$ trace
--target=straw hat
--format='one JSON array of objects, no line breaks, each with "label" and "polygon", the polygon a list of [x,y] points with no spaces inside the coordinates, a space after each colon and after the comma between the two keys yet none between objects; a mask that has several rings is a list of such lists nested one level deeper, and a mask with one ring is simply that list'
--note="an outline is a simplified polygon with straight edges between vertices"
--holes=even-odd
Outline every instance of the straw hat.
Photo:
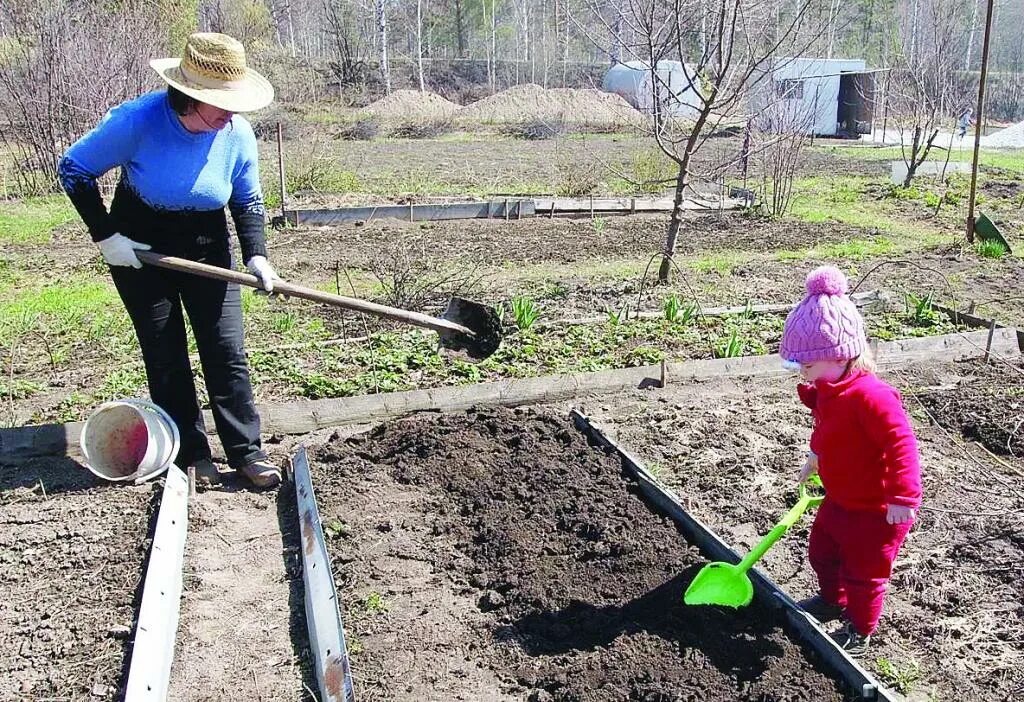
[{"label": "straw hat", "polygon": [[257,110],[271,103],[274,97],[274,91],[267,79],[253,69],[247,67],[244,47],[239,41],[227,35],[216,33],[192,33],[187,40],[183,58],[152,59],[149,63],[169,85],[197,100],[231,112],[247,112]]}]

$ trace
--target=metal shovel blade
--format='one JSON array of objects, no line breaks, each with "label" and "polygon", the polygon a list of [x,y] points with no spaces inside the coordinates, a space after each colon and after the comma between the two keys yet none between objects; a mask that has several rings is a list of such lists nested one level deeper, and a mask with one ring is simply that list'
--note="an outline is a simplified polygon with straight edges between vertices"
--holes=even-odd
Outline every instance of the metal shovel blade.
[{"label": "metal shovel blade", "polygon": [[439,332],[441,346],[448,351],[475,361],[485,360],[498,349],[503,336],[501,322],[495,309],[487,305],[454,296],[450,301],[441,318],[466,328],[471,334],[454,331],[443,331]]},{"label": "metal shovel blade", "polygon": [[684,602],[688,605],[718,605],[738,608],[749,605],[753,598],[753,586],[746,572],[738,566],[722,562],[712,562],[701,569],[684,594]]}]

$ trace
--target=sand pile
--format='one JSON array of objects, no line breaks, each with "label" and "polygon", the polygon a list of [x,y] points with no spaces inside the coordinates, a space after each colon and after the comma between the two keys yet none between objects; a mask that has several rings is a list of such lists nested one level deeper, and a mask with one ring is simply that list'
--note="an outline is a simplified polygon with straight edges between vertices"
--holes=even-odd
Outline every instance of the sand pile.
[{"label": "sand pile", "polygon": [[[1024,121],[993,133],[987,136],[983,136],[981,140],[981,146],[987,148],[1024,148]],[[971,130],[973,133],[973,126]]]},{"label": "sand pile", "polygon": [[394,122],[414,122],[443,121],[451,119],[460,108],[460,106],[434,93],[403,89],[394,91],[389,95],[368,105],[362,112],[385,121]]},{"label": "sand pile", "polygon": [[533,84],[524,84],[498,93],[462,108],[459,113],[459,119],[477,122],[503,124],[537,120],[544,121],[559,121],[577,125],[588,125],[608,127],[633,126],[642,124],[642,115],[618,95],[595,89],[546,88]]}]

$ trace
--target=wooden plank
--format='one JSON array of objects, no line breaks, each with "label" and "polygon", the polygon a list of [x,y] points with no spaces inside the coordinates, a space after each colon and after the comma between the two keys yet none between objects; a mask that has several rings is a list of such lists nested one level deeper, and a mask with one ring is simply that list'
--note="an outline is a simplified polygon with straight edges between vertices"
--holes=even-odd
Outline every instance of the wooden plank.
[{"label": "wooden plank", "polygon": [[[799,637],[811,647],[835,672],[857,698],[868,700],[893,700],[897,699],[855,660],[839,647],[816,621],[801,610],[783,590],[760,569],[754,568],[749,571],[756,594],[760,601],[774,609],[782,609]],[[637,480],[642,495],[676,523],[689,542],[696,545],[711,560],[736,564],[742,559],[729,545],[710,528],[686,511],[676,495],[660,484],[637,458],[611,439],[586,416],[574,409],[569,414],[576,427],[607,452],[613,452],[620,458],[623,467]]]},{"label": "wooden plank", "polygon": [[325,702],[354,702],[354,689],[350,661],[330,557],[326,547],[319,513],[312,484],[306,451],[301,446],[292,460],[302,551],[305,611],[311,651],[321,700]]},{"label": "wooden plank", "polygon": [[459,203],[388,205],[327,209],[306,209],[289,211],[286,216],[292,225],[325,226],[350,222],[384,219],[399,219],[409,221],[438,221],[495,217],[508,218],[515,212],[518,218],[535,216],[535,209],[532,200],[509,200],[494,202],[490,201]]},{"label": "wooden plank", "polygon": [[[300,434],[331,426],[398,416],[418,411],[437,410],[457,411],[475,406],[512,406],[560,401],[587,394],[598,394],[656,385],[661,378],[661,365],[653,365],[585,373],[507,380],[479,384],[294,402],[259,406],[264,433]],[[983,357],[989,331],[979,331],[878,343],[878,364],[884,368],[930,359],[954,360]],[[41,425],[0,429],[0,462],[14,462],[41,455],[63,455],[77,444],[81,423],[65,425]],[[673,381],[722,377],[772,376],[785,374],[776,355],[720,359],[704,359],[668,364],[667,370]],[[1016,329],[1002,328],[993,333],[992,354],[1014,358],[1021,355]],[[214,422],[207,411],[206,426],[213,432]]]},{"label": "wooden plank", "polygon": [[164,487],[144,581],[142,596],[133,643],[125,696],[126,702],[162,701],[166,699],[178,625],[182,587],[182,569],[188,522],[188,480],[181,470],[172,464],[164,475]]}]

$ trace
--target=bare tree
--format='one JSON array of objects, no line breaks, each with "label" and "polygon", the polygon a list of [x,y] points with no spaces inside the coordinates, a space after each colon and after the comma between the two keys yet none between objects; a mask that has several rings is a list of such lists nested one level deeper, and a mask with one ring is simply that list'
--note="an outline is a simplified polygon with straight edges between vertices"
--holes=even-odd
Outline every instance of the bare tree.
[{"label": "bare tree", "polygon": [[388,60],[388,25],[386,9],[387,0],[375,0],[375,15],[377,35],[378,36],[380,69],[385,88],[386,95],[391,93],[391,77],[390,68]]},{"label": "bare tree", "polygon": [[930,155],[943,124],[947,124],[951,129],[957,117],[971,106],[970,95],[956,79],[956,72],[962,56],[949,48],[961,34],[964,24],[963,4],[954,0],[917,0],[920,4],[910,24],[911,41],[909,51],[898,51],[894,62],[895,68],[887,93],[887,113],[900,137],[901,155],[907,168],[902,187],[910,187],[919,168]]},{"label": "bare tree", "polygon": [[[672,260],[683,223],[683,203],[695,174],[694,157],[723,124],[735,123],[738,115],[746,110],[750,93],[769,78],[772,70],[785,56],[800,55],[802,48],[819,35],[821,28],[804,31],[804,21],[813,0],[786,1],[782,11],[777,4],[784,0],[624,0],[623,16],[631,35],[640,39],[624,46],[630,58],[644,62],[650,74],[651,105],[650,133],[661,151],[677,165],[674,183],[674,204],[664,246],[658,280],[668,282],[671,272]],[[677,60],[685,74],[684,86],[675,85],[658,66],[662,61]],[[736,154],[696,175],[714,176],[739,158]],[[591,6],[597,18],[606,18],[608,9],[594,2]],[[611,31],[610,22],[604,19],[606,33]]]},{"label": "bare tree", "polygon": [[15,171],[16,184],[23,193],[43,192],[55,188],[58,160],[69,145],[92,126],[114,105],[143,93],[155,83],[147,61],[155,54],[171,50],[154,4],[145,0],[123,0],[115,10],[98,3],[72,4],[64,0],[41,3],[8,0],[0,5],[0,16],[5,32],[3,63],[0,73],[0,143],[6,144],[20,164]]}]

